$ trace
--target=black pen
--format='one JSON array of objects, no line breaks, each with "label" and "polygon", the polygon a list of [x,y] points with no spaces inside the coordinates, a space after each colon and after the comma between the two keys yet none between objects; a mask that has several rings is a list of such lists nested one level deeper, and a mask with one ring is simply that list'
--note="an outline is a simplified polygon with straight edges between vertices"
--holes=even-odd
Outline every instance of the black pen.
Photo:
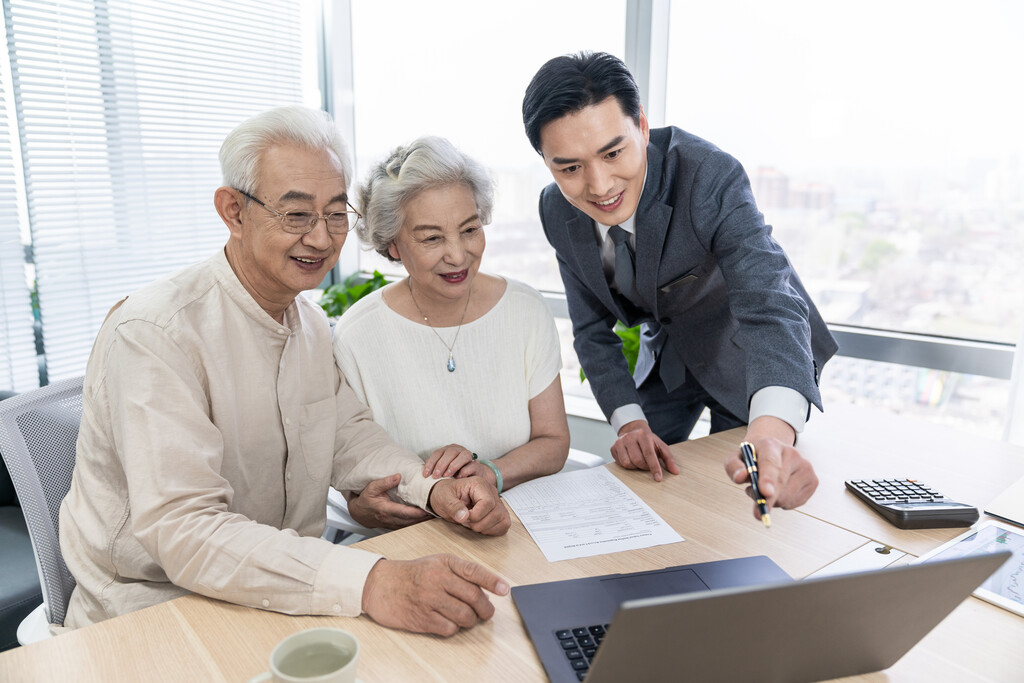
[{"label": "black pen", "polygon": [[741,455],[746,468],[749,475],[754,497],[759,509],[762,521],[765,527],[771,527],[771,522],[766,500],[761,493],[759,488],[758,479],[757,456],[753,445],[748,442],[742,442],[740,445]]}]

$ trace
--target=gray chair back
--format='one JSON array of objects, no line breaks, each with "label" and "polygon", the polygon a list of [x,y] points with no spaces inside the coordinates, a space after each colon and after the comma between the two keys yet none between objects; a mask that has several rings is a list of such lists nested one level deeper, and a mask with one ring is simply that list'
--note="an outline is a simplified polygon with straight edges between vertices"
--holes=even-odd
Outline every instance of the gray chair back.
[{"label": "gray chair back", "polygon": [[60,505],[69,490],[76,456],[76,445],[82,411],[81,398],[83,379],[79,377],[62,381],[3,400],[0,404],[0,451],[9,471],[24,513],[39,571],[48,623],[63,625],[67,607],[75,582],[67,568],[59,546],[58,519]]}]

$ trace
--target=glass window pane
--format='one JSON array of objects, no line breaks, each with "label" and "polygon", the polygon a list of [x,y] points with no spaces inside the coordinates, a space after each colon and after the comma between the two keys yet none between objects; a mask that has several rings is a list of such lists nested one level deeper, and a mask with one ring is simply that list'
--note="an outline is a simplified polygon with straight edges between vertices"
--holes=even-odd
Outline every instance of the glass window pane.
[{"label": "glass window pane", "polygon": [[[355,119],[356,138],[355,153],[357,181],[390,150],[422,135],[442,135],[490,169],[497,182],[497,197],[492,225],[487,228],[487,247],[483,270],[523,280],[538,289],[562,290],[554,255],[544,237],[537,214],[539,192],[552,179],[525,137],[521,116],[522,97],[532,75],[548,58],[585,49],[624,55],[625,2],[614,0],[558,3],[531,1],[500,4],[462,0],[443,3],[404,1],[353,2],[352,7]],[[366,251],[360,256],[361,269],[404,275],[402,268]]]},{"label": "glass window pane", "polygon": [[761,208],[829,322],[1015,343],[1024,310],[1024,239],[1024,135],[1024,89],[1018,86],[1024,55],[1024,5],[1008,0],[969,3],[926,0],[843,4],[796,0],[761,3],[726,1],[714,3],[674,3],[672,10],[666,121],[714,142],[745,165]]},{"label": "glass window pane", "polygon": [[991,438],[1000,436],[1004,431],[1005,409],[1009,382],[1001,379],[838,356],[829,361],[821,387],[826,409],[829,403],[863,405],[907,416],[935,420],[952,425],[964,431]]},{"label": "glass window pane", "polygon": [[28,229],[25,212],[15,108],[11,86],[11,75],[3,17],[0,13],[0,117],[0,391],[10,390],[23,392],[39,386],[39,374],[37,369],[32,299],[26,276],[26,245],[28,241]]},{"label": "glass window pane", "polygon": [[162,275],[207,257],[226,241],[227,231],[212,205],[213,192],[222,180],[216,154],[225,135],[247,116],[286,103],[319,106],[314,20],[317,4],[294,1],[239,4],[221,1],[167,3],[156,0],[67,1],[59,4],[29,0],[5,1],[13,93],[15,99],[49,380],[81,374],[96,334],[110,306],[130,292]]}]

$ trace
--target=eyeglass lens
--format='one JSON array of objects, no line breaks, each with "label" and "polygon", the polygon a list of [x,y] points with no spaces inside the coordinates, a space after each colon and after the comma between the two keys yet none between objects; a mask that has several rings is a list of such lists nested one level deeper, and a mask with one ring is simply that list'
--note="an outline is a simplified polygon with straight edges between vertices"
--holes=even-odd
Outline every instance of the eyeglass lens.
[{"label": "eyeglass lens", "polygon": [[[321,217],[318,213],[306,211],[290,211],[282,214],[282,221],[287,230],[295,232],[304,233],[313,229]],[[322,217],[327,225],[327,230],[332,233],[338,234],[347,232],[350,228],[350,219],[349,212],[334,212]]]}]

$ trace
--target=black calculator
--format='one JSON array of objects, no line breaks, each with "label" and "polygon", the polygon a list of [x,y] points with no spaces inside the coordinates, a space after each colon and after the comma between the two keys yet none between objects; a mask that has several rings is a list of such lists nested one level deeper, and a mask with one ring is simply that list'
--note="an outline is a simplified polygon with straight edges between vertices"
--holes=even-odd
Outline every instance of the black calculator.
[{"label": "black calculator", "polygon": [[897,527],[904,529],[963,527],[972,526],[979,518],[979,510],[975,507],[954,501],[918,481],[909,479],[871,479],[845,481],[846,487],[864,501],[875,511]]}]

